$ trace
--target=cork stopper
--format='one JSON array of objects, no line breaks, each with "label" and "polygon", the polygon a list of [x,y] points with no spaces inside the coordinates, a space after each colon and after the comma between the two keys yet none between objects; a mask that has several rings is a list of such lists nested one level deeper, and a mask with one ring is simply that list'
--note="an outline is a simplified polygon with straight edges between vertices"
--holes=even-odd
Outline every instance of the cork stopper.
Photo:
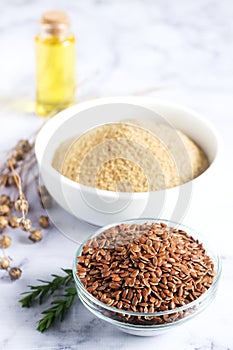
[{"label": "cork stopper", "polygon": [[58,25],[62,24],[65,25],[69,25],[70,23],[69,19],[66,13],[62,11],[46,11],[42,16],[40,23],[43,24]]}]

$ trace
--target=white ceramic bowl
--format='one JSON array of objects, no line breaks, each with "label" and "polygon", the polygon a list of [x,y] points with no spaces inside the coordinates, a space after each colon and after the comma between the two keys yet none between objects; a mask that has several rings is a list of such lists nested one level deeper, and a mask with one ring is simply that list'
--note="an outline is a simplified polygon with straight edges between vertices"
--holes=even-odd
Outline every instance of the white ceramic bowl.
[{"label": "white ceramic bowl", "polygon": [[[210,181],[216,171],[216,161],[218,153],[218,139],[215,131],[211,125],[197,113],[184,107],[159,101],[155,98],[137,97],[115,97],[86,101],[61,112],[46,123],[37,136],[35,150],[43,182],[54,199],[66,210],[78,218],[98,226],[102,226],[111,223],[139,217],[164,217],[168,219],[181,222],[188,209],[192,209],[193,193],[203,203],[208,203],[209,195],[208,189]],[[83,133],[92,128],[105,123],[116,122],[127,118],[153,119],[159,122],[164,121],[185,133],[201,146],[207,155],[210,163],[209,168],[197,178],[180,186],[165,190],[152,192],[130,193],[122,192],[118,193],[110,191],[101,190],[76,183],[58,173],[52,166],[52,162],[55,151],[62,142],[72,137]],[[195,210],[199,210],[197,205]]]}]

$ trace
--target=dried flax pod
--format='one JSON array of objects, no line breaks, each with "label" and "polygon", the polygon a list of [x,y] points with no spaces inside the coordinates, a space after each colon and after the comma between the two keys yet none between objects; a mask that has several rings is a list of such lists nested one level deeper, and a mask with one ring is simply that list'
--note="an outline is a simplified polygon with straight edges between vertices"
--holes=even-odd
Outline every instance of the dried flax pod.
[{"label": "dried flax pod", "polygon": [[[11,280],[15,280],[21,277],[22,271],[17,267],[10,268],[12,259],[5,256],[5,251],[11,244],[11,238],[4,232],[19,228],[23,231],[29,234],[28,237],[32,242],[39,242],[43,237],[42,232],[37,229],[32,229],[32,220],[28,217],[29,207],[29,203],[26,194],[28,186],[37,181],[38,177],[38,170],[36,167],[36,161],[34,151],[34,142],[30,142],[27,140],[20,140],[14,148],[7,153],[7,159],[6,161],[0,170],[0,186],[6,189],[6,193],[2,193],[0,196],[0,233],[4,233],[0,237],[0,247],[2,250],[2,256],[0,256],[0,268],[8,271]],[[46,228],[50,225],[47,216],[41,216],[38,221],[41,227]],[[48,193],[46,193],[47,202],[50,198]],[[29,174],[31,174],[31,178],[29,180]],[[32,174],[35,170],[36,175]],[[23,189],[22,182],[25,184]]]}]

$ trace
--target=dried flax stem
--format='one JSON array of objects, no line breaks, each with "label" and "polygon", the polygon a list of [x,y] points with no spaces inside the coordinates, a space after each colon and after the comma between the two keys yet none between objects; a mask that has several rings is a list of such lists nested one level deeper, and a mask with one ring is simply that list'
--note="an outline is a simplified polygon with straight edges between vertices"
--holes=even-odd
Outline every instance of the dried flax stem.
[{"label": "dried flax stem", "polygon": [[23,196],[22,187],[21,179],[19,175],[15,170],[10,159],[9,161],[8,159],[8,163],[10,167],[12,173],[17,187],[19,191],[19,196],[21,197]]},{"label": "dried flax stem", "polygon": [[137,91],[133,93],[132,94],[132,95],[139,96],[144,96],[160,90],[166,89],[171,87],[171,85],[165,84],[164,85],[160,85],[153,87],[142,90]]}]

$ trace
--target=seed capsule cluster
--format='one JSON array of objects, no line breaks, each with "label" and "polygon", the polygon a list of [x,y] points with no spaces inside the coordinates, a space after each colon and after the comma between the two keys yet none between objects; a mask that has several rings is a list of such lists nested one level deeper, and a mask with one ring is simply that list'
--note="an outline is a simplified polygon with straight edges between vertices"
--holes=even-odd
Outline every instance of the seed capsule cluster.
[{"label": "seed capsule cluster", "polygon": [[[10,277],[13,280],[21,277],[21,270],[15,267],[10,270],[11,261],[12,259],[6,256],[4,250],[10,246],[12,240],[8,235],[8,233],[12,233],[13,229],[20,229],[28,234],[28,238],[33,242],[39,242],[43,237],[41,230],[37,228],[33,228],[33,224],[30,218],[29,207],[29,203],[25,193],[31,180],[38,181],[38,176],[33,174],[32,170],[35,166],[36,162],[34,151],[34,142],[30,142],[27,140],[20,140],[13,149],[10,150],[6,155],[6,160],[0,168],[0,184],[7,192],[0,195],[0,248],[2,249],[2,253],[0,256],[0,269],[7,270]],[[51,206],[52,202],[51,197],[44,186],[38,186],[38,193],[42,206],[45,207]],[[38,219],[38,223],[43,230],[48,227],[50,223],[47,216],[40,216]]]}]

